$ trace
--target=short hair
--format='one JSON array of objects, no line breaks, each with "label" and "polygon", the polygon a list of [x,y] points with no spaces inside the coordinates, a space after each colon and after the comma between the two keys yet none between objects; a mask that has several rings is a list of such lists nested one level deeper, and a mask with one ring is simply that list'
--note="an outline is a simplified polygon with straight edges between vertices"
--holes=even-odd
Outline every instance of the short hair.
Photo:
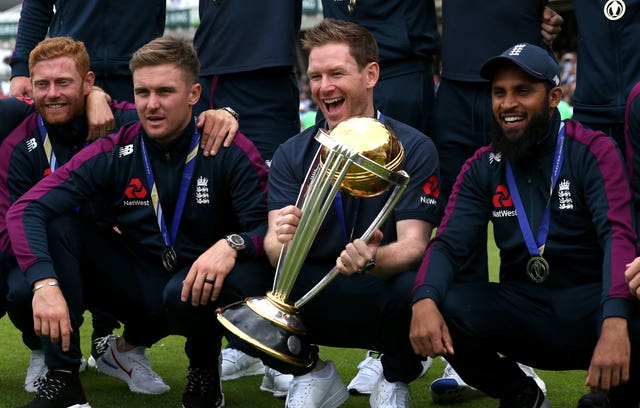
[{"label": "short hair", "polygon": [[310,52],[313,48],[331,43],[345,43],[349,46],[350,54],[355,60],[359,68],[362,69],[368,64],[372,62],[378,62],[378,48],[375,40],[372,34],[365,28],[357,24],[341,20],[328,18],[323,20],[315,26],[307,31],[302,42],[304,51]]},{"label": "short hair", "polygon": [[135,52],[129,62],[129,67],[132,73],[136,70],[143,67],[167,64],[173,64],[184,73],[186,81],[192,84],[196,83],[199,77],[200,65],[196,52],[190,41],[184,39],[171,36],[163,36],[155,39],[144,45]]},{"label": "short hair", "polygon": [[39,62],[65,56],[72,58],[79,73],[83,77],[90,71],[90,57],[83,42],[75,40],[69,37],[53,37],[42,41],[29,53],[29,71],[31,76],[34,66]]}]

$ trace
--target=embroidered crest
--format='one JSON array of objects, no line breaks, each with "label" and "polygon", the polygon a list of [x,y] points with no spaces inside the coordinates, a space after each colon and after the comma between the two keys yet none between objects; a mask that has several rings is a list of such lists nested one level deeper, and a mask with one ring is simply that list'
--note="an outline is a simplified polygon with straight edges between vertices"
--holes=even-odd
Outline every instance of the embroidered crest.
[{"label": "embroidered crest", "polygon": [[202,176],[197,179],[196,184],[196,204],[210,204],[209,195],[208,182],[208,178]]},{"label": "embroidered crest", "polygon": [[570,188],[570,180],[564,179],[560,181],[558,188],[559,209],[564,210],[572,210],[573,208],[572,198]]}]

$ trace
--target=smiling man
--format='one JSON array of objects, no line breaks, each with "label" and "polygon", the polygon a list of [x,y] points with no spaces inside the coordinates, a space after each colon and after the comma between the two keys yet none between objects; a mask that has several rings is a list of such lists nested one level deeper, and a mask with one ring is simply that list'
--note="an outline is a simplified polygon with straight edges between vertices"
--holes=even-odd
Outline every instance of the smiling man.
[{"label": "smiling man", "polygon": [[[22,333],[23,341],[32,351],[29,367],[25,381],[25,390],[35,392],[37,380],[47,372],[41,343],[34,333],[31,306],[31,289],[14,256],[7,232],[4,216],[10,205],[40,180],[57,169],[84,147],[88,132],[87,120],[90,102],[88,97],[94,85],[94,73],[89,70],[89,57],[84,44],[67,37],[56,37],[42,42],[33,49],[29,61],[29,67],[34,84],[34,99],[4,99],[0,111],[5,120],[2,125],[2,133],[9,133],[0,150],[0,255],[3,266],[2,278],[8,285],[7,308],[11,320]],[[108,107],[114,116],[116,127],[137,118],[133,105],[128,103],[117,104],[112,101]],[[143,383],[139,384],[141,392],[151,393],[168,391],[168,387],[160,381],[149,389]],[[101,321],[109,326],[103,331],[112,333],[111,319],[106,317]],[[159,378],[149,368],[148,377]],[[156,384],[163,384],[157,389]]]},{"label": "smiling man", "polygon": [[[561,121],[557,106],[561,96],[558,65],[544,50],[534,45],[521,43],[484,63],[481,74],[492,83],[492,108],[496,126],[492,145],[478,150],[464,165],[453,189],[441,227],[429,246],[415,282],[410,336],[415,352],[424,356],[444,355],[466,383],[500,400],[500,407],[549,407],[549,402],[534,381],[519,369],[516,361],[547,370],[588,369],[585,383],[592,391],[609,389],[613,407],[638,407],[638,396],[633,385],[637,380],[637,366],[631,346],[639,334],[631,330],[638,315],[624,279],[625,265],[634,259],[636,242],[632,219],[631,192],[621,157],[614,143],[604,133],[588,130],[575,121]],[[488,221],[493,223],[496,243],[500,251],[500,282],[471,281],[458,270],[476,244],[486,237]]]},{"label": "smiling man", "polygon": [[[316,344],[382,350],[384,374],[378,377],[371,398],[371,407],[407,407],[409,399],[409,382],[418,377],[422,370],[421,358],[412,352],[408,339],[410,287],[433,227],[439,221],[437,153],[431,140],[417,130],[386,116],[375,108],[372,93],[379,77],[378,53],[374,37],[361,26],[340,20],[326,19],[305,33],[304,46],[309,53],[308,75],[314,100],[321,109],[326,120],[293,137],[281,145],[274,155],[269,174],[269,228],[265,241],[265,251],[274,266],[277,262],[282,245],[291,240],[302,211],[294,205],[306,174],[320,145],[314,137],[320,128],[332,129],[348,119],[358,116],[377,118],[393,129],[406,150],[402,167],[412,177],[403,195],[385,223],[368,244],[359,238],[382,208],[392,191],[373,198],[361,199],[344,194],[333,202],[292,289],[292,298],[297,299],[310,289],[335,265],[341,273],[308,303],[301,307],[300,312],[311,341]],[[349,394],[333,363],[323,361],[315,354],[310,368],[293,367],[276,361],[268,361],[268,365],[281,371],[296,374],[291,383],[286,402],[288,408],[335,408],[347,399]],[[272,285],[264,286],[264,293]]]},{"label": "smiling man", "polygon": [[[205,157],[199,147],[200,135],[192,109],[202,92],[197,80],[200,66],[194,48],[185,40],[162,36],[141,47],[130,60],[138,121],[126,125],[118,132],[91,144],[21,197],[7,213],[7,224],[15,254],[33,290],[33,317],[36,333],[51,340],[45,350],[49,371],[29,407],[89,407],[77,373],[77,366],[80,358],[78,334],[84,308],[92,306],[108,312],[126,324],[123,336],[109,338],[107,351],[97,360],[101,371],[125,381],[149,367],[132,360],[136,356],[145,354],[142,345],[148,347],[169,333],[186,336],[185,350],[189,359],[188,381],[182,402],[184,408],[219,407],[224,405],[218,369],[222,330],[214,315],[214,306],[262,293],[263,285],[272,280],[273,272],[265,258],[262,244],[266,226],[266,167],[255,146],[240,133],[229,148],[223,149],[215,156]],[[93,203],[95,223],[68,216],[76,207]],[[223,285],[236,279],[242,282],[237,292],[225,297]],[[259,274],[247,280],[248,271]]]}]

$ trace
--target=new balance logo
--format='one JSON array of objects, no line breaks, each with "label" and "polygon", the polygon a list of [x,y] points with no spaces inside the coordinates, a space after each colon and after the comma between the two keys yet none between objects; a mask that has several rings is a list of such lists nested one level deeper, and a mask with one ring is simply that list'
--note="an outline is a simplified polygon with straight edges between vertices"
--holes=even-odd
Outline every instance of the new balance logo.
[{"label": "new balance logo", "polygon": [[32,138],[26,141],[26,146],[29,152],[30,152],[37,148],[38,144],[35,138]]},{"label": "new balance logo", "polygon": [[495,152],[497,153],[491,152],[489,155],[489,163],[492,164],[495,162],[498,163],[501,161],[501,152]]},{"label": "new balance logo", "polygon": [[132,153],[133,153],[133,144],[129,144],[129,145],[124,146],[119,149],[118,157],[121,157],[126,156]]}]

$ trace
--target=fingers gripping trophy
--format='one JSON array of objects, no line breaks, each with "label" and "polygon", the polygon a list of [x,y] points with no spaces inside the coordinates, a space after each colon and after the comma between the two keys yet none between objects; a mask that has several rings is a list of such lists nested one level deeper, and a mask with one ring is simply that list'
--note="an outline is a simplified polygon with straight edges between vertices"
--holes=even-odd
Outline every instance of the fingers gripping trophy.
[{"label": "fingers gripping trophy", "polygon": [[250,298],[217,310],[217,318],[225,328],[253,347],[270,356],[294,365],[306,367],[312,364],[311,345],[308,341],[304,324],[299,315],[299,308],[309,301],[337,276],[339,272],[335,267],[308,292],[297,301],[289,300],[289,295],[319,229],[338,191],[362,198],[373,197],[393,189],[383,207],[360,238],[368,242],[374,231],[382,225],[398,201],[409,181],[409,175],[400,168],[404,158],[404,148],[391,128],[376,118],[355,117],[340,123],[328,134],[320,129],[315,136],[320,146],[301,186],[296,205],[302,212],[298,227],[291,241],[282,246],[277,266],[273,287],[265,296]]}]

